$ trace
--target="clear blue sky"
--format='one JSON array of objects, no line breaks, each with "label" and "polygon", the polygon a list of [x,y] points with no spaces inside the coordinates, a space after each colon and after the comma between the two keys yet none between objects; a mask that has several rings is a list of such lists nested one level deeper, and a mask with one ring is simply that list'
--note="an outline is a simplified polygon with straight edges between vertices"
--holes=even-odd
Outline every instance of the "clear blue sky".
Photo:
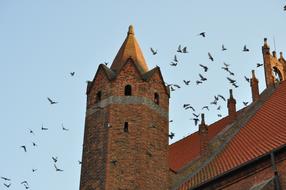
[{"label": "clear blue sky", "polygon": [[[273,39],[275,35],[277,52],[282,51],[286,52],[286,12],[282,10],[286,1],[278,0],[265,1],[257,0],[230,1],[226,0],[210,1],[176,0],[140,1],[124,0],[120,1],[62,0],[37,1],[33,0],[0,0],[0,85],[1,89],[0,124],[1,128],[0,139],[0,175],[12,178],[10,189],[18,190],[26,188],[19,183],[27,179],[31,190],[79,190],[80,165],[77,160],[81,160],[86,98],[85,94],[86,80],[92,79],[100,63],[107,62],[111,63],[126,36],[128,25],[133,24],[136,36],[150,68],[160,66],[166,82],[180,84],[182,88],[172,93],[170,101],[170,119],[174,120],[169,129],[176,134],[172,143],[197,130],[193,122],[191,112],[182,109],[183,103],[189,103],[200,112],[202,106],[211,103],[215,94],[221,94],[227,97],[230,86],[225,77],[229,76],[221,69],[223,62],[230,64],[240,87],[234,91],[238,109],[243,107],[242,101],[251,101],[250,88],[243,75],[250,76],[251,70],[255,69],[260,82],[260,91],[265,88],[263,68],[256,69],[256,62],[262,62],[261,47],[263,43],[263,38],[267,37],[273,51]],[[176,69],[169,65],[179,44],[188,47],[190,53],[183,55],[177,54],[180,62]],[[209,79],[199,87],[194,84],[202,70],[197,64],[209,65],[209,70],[205,75]],[[208,124],[218,120],[216,107],[210,106],[211,110],[205,113]],[[58,156],[57,166],[65,171],[56,173],[51,156]],[[227,111],[225,102],[220,102],[222,108],[221,115],[226,116]],[[47,96],[59,102],[57,105],[48,105]],[[250,48],[249,54],[241,51],[245,44]],[[215,59],[212,63],[206,55],[210,51]],[[150,46],[159,51],[155,57],[150,51]],[[206,39],[196,35],[203,31],[207,33]],[[192,81],[190,86],[184,86],[183,79]],[[0,179],[0,190],[5,190],[4,181]],[[225,44],[227,51],[221,52],[221,44]],[[62,123],[70,131],[64,131],[60,128]],[[19,147],[23,145],[27,147],[26,153]],[[73,78],[68,74],[73,71],[77,73]],[[42,124],[49,129],[45,131],[41,131]],[[32,142],[37,143],[37,147],[32,147]],[[29,129],[33,130],[35,135],[29,133]],[[36,172],[32,173],[32,168],[37,168]]]}]

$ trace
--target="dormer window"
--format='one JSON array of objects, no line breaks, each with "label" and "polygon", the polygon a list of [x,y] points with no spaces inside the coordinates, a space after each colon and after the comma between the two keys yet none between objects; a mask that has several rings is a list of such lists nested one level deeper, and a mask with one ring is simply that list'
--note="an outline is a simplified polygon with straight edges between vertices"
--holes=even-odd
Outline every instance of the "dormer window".
[{"label": "dormer window", "polygon": [[100,101],[101,101],[102,93],[103,92],[99,91],[96,93],[96,97],[95,102],[96,103]]},{"label": "dormer window", "polygon": [[158,105],[159,105],[159,94],[158,93],[154,93],[154,103]]},{"label": "dormer window", "polygon": [[125,96],[131,96],[132,94],[132,89],[131,85],[126,85],[125,87],[125,91],[124,92]]}]

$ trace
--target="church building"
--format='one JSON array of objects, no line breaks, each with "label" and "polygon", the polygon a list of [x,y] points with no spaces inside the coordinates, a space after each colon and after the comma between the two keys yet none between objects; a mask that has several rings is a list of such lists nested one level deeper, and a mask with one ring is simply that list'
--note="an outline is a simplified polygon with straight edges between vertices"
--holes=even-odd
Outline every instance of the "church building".
[{"label": "church building", "polygon": [[100,64],[93,80],[88,83],[86,92],[87,96],[85,126],[80,185],[80,190],[193,190],[197,189],[250,190],[286,190],[286,125],[285,121],[286,115],[286,62],[281,52],[278,59],[275,51],[271,52],[266,38],[262,47],[266,84],[266,88],[263,92],[259,92],[259,82],[253,70],[250,82],[252,97],[252,103],[240,110],[236,110],[236,101],[231,89],[227,101],[228,115],[212,124],[207,124],[202,113],[198,131],[174,143],[169,146],[169,105],[170,91],[168,86],[166,86],[159,67],[149,69],[135,36],[133,27],[129,26],[127,36],[110,67]]}]

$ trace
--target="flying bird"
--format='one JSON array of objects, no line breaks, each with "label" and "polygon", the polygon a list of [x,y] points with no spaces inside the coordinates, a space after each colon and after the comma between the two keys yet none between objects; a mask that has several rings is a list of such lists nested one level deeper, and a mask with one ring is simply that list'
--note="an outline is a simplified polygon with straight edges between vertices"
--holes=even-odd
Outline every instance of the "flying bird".
[{"label": "flying bird", "polygon": [[177,62],[175,63],[176,62],[171,62],[171,64],[169,65],[173,66],[177,66],[178,63]]},{"label": "flying bird", "polygon": [[226,51],[227,50],[224,45],[223,43],[222,45],[222,51]]},{"label": "flying bird", "polygon": [[221,110],[221,106],[219,106],[218,105],[217,110]]},{"label": "flying bird", "polygon": [[173,139],[175,135],[172,131],[168,136],[169,136],[170,139]]},{"label": "flying bird", "polygon": [[197,35],[199,35],[203,37],[206,37],[206,32],[202,32]]},{"label": "flying bird", "polygon": [[247,45],[244,45],[243,50],[245,52],[249,52],[249,49],[245,46]]},{"label": "flying bird", "polygon": [[235,83],[232,83],[232,85],[236,88],[240,87]]},{"label": "flying bird", "polygon": [[4,187],[5,185],[8,189],[11,185],[11,183],[8,184],[4,183]]},{"label": "flying bird", "polygon": [[223,63],[225,67],[229,67],[230,65],[225,63],[224,61]]},{"label": "flying bird", "polygon": [[48,130],[48,128],[45,128],[42,124],[41,130]]},{"label": "flying bird", "polygon": [[11,179],[4,177],[2,177],[0,178],[6,181],[11,181]]},{"label": "flying bird", "polygon": [[222,117],[222,115],[221,114],[217,114],[218,117]]},{"label": "flying bird", "polygon": [[156,55],[157,54],[157,50],[155,50],[151,47],[150,49],[153,55]]},{"label": "flying bird", "polygon": [[62,126],[62,130],[66,131],[70,130],[67,128],[65,128],[63,124],[61,124]]},{"label": "flying bird", "polygon": [[175,84],[172,85],[177,88],[181,88],[179,85]]},{"label": "flying bird", "polygon": [[188,47],[185,47],[182,49],[182,53],[188,53],[187,48]]},{"label": "flying bird", "polygon": [[177,52],[182,53],[182,50],[181,45],[179,45],[177,51]]},{"label": "flying bird", "polygon": [[233,76],[234,76],[234,73],[229,70],[228,69],[228,73]]},{"label": "flying bird", "polygon": [[32,142],[32,143],[34,147],[38,145],[34,142]]},{"label": "flying bird", "polygon": [[286,4],[284,7],[284,11],[286,11]]},{"label": "flying bird", "polygon": [[244,75],[245,80],[249,83],[250,82],[250,78],[249,78],[245,76]]},{"label": "flying bird", "polygon": [[58,157],[52,157],[52,158],[55,163],[58,161]]},{"label": "flying bird", "polygon": [[37,171],[37,169],[32,169],[32,173],[33,172]]},{"label": "flying bird", "polygon": [[29,129],[29,133],[33,134],[34,136],[34,134],[33,130]]},{"label": "flying bird", "polygon": [[204,65],[200,64],[198,65],[204,69],[204,72],[207,72],[208,71],[208,67]]},{"label": "flying bird", "polygon": [[257,68],[263,66],[263,64],[257,63]]},{"label": "flying bird", "polygon": [[247,106],[248,104],[248,102],[243,102],[244,106]]},{"label": "flying bird", "polygon": [[228,77],[227,76],[228,81],[233,84],[237,81],[233,79],[232,79]]},{"label": "flying bird", "polygon": [[200,114],[197,114],[193,113],[193,116],[197,118],[198,118]]},{"label": "flying bird", "polygon": [[194,120],[195,124],[196,127],[199,121],[199,119],[197,118],[193,118],[190,120]]},{"label": "flying bird", "polygon": [[209,112],[209,107],[208,106],[204,106],[203,105],[202,110],[205,109],[207,109]]},{"label": "flying bird", "polygon": [[21,146],[22,149],[23,147],[24,152],[27,152],[26,147],[25,145]]},{"label": "flying bird", "polygon": [[173,61],[175,62],[178,62],[177,56],[175,54],[174,57]]},{"label": "flying bird", "polygon": [[75,75],[75,72],[70,72],[70,75],[73,76]]},{"label": "flying bird", "polygon": [[79,165],[83,164],[82,163],[82,161],[78,160]]},{"label": "flying bird", "polygon": [[59,102],[54,101],[48,97],[47,98],[51,105],[52,104],[57,104]]},{"label": "flying bird", "polygon": [[189,85],[190,81],[191,80],[183,80],[183,81],[185,85]]},{"label": "flying bird", "polygon": [[196,83],[197,85],[202,84],[202,81],[197,80]]},{"label": "flying bird", "polygon": [[226,101],[225,97],[219,94],[218,97],[225,101]]},{"label": "flying bird", "polygon": [[214,61],[214,59],[211,54],[212,53],[208,52],[208,56],[211,61]]},{"label": "flying bird", "polygon": [[58,168],[55,163],[54,166],[56,170],[56,171],[61,172],[64,170]]},{"label": "flying bird", "polygon": [[201,80],[202,81],[206,81],[208,79],[204,77],[200,74],[199,75],[199,76]]}]

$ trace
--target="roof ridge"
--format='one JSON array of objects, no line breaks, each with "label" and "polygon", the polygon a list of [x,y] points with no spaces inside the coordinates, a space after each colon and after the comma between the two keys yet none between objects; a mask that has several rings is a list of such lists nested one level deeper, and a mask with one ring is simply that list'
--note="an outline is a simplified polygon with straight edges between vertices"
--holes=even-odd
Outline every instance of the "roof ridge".
[{"label": "roof ridge", "polygon": [[258,110],[262,107],[263,103],[267,101],[272,95],[275,92],[276,86],[266,88],[261,94],[259,99],[251,104],[243,110],[242,111],[238,116],[234,122],[226,126],[222,131],[225,131],[222,133],[218,133],[210,142],[208,146],[209,146],[209,150],[213,150],[208,155],[207,153],[204,157],[200,157],[195,163],[202,162],[199,165],[192,173],[176,183],[176,184],[172,185],[172,189],[176,189],[178,188],[184,183],[197,174],[223,151],[225,146],[229,143],[234,136],[239,132],[241,128],[245,126],[250,119],[255,115]]}]

